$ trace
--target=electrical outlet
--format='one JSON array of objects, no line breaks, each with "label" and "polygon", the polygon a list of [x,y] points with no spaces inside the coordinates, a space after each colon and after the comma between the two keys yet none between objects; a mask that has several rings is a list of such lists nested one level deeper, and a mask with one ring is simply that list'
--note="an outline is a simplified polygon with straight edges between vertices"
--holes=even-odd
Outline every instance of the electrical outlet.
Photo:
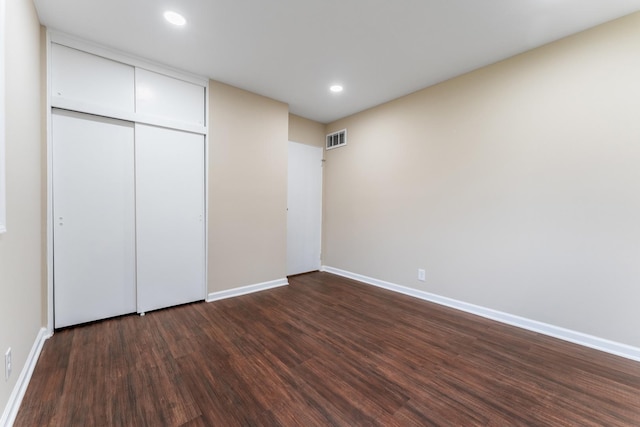
[{"label": "electrical outlet", "polygon": [[6,382],[9,378],[11,374],[12,368],[12,357],[11,348],[10,348],[6,351],[5,356],[5,380]]},{"label": "electrical outlet", "polygon": [[421,281],[425,281],[426,279],[426,273],[424,269],[418,269],[418,280]]}]

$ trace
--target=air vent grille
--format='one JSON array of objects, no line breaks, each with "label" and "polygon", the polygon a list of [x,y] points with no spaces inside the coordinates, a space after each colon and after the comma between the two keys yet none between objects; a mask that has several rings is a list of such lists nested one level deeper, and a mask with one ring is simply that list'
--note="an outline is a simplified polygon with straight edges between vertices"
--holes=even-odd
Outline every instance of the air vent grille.
[{"label": "air vent grille", "polygon": [[328,150],[346,145],[347,143],[347,133],[346,129],[345,129],[326,135],[326,149]]}]

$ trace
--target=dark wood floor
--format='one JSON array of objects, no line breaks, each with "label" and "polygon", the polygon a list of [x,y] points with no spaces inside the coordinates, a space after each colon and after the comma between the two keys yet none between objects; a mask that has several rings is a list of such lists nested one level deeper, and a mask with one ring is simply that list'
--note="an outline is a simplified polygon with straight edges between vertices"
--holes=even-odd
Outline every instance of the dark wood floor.
[{"label": "dark wood floor", "polygon": [[371,425],[394,426],[511,426],[515,425],[588,426],[640,426],[640,363],[634,362],[323,273],[314,273],[290,278],[290,286],[213,303],[201,303],[152,312],[143,317],[133,315],[60,331],[46,342],[19,413],[15,426],[322,426],[329,425],[350,426]]}]

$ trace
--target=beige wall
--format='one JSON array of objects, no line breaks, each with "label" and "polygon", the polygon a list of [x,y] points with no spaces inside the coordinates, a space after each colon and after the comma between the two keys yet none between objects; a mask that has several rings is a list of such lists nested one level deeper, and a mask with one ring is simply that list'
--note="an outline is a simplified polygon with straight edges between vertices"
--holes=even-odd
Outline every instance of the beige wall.
[{"label": "beige wall", "polygon": [[209,165],[208,291],[214,292],[281,279],[286,276],[286,217],[287,181],[288,105],[210,80]]},{"label": "beige wall", "polygon": [[[325,180],[325,235],[324,260],[326,265],[635,346],[640,346],[640,71],[640,12],[328,125],[327,132],[348,128],[348,146],[326,153]],[[417,282],[417,268],[426,268],[427,282]]]},{"label": "beige wall", "polygon": [[289,141],[292,141],[315,146],[324,147],[325,143],[325,124],[321,123],[292,114],[289,114]]},{"label": "beige wall", "polygon": [[[3,410],[42,325],[41,312],[42,273],[41,256],[44,243],[41,224],[43,204],[42,200],[41,161],[42,156],[41,115],[42,102],[40,80],[40,26],[31,0],[9,0],[6,5],[6,123],[7,233],[0,235],[0,346],[2,365],[0,384],[0,414]],[[12,347],[13,363],[13,372],[9,382],[4,382],[4,353],[8,347]]]}]

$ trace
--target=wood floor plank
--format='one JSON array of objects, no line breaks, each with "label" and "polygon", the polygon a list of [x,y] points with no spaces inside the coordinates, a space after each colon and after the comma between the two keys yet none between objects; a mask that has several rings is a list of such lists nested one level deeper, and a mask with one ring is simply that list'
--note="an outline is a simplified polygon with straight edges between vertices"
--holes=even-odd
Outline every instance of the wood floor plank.
[{"label": "wood floor plank", "polygon": [[640,367],[639,363],[325,273],[314,273],[292,277],[289,286],[211,303],[197,303],[148,313],[143,317],[132,315],[60,330],[46,342],[19,411],[15,426],[319,426],[518,426],[640,426]]}]

